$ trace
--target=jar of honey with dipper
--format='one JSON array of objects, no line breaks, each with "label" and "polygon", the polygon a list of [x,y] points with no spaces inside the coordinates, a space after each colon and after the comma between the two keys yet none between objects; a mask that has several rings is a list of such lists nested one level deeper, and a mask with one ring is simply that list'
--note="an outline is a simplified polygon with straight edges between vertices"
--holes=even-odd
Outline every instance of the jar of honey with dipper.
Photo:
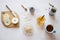
[{"label": "jar of honey with dipper", "polygon": [[37,24],[41,27],[42,27],[45,21],[45,20],[44,16],[46,15],[44,15],[37,18]]}]

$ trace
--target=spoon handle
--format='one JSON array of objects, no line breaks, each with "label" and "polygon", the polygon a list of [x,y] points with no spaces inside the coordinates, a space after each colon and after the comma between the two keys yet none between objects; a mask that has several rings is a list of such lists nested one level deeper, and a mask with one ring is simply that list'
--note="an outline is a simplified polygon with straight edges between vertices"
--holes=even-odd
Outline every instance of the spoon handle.
[{"label": "spoon handle", "polygon": [[11,12],[14,17],[17,15],[7,6],[9,5],[6,5],[6,6],[10,12]]},{"label": "spoon handle", "polygon": [[41,21],[43,19],[45,15],[44,14],[41,18]]},{"label": "spoon handle", "polygon": [[26,11],[27,11],[27,7],[26,9],[22,4],[21,7]]},{"label": "spoon handle", "polygon": [[11,13],[12,11],[6,4],[6,6]]}]

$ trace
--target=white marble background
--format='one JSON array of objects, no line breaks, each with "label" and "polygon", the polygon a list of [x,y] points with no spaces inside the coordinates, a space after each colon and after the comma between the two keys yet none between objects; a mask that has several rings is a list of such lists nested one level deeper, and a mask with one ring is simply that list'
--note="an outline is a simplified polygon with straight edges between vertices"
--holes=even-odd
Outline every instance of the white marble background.
[{"label": "white marble background", "polygon": [[[60,40],[60,17],[59,19],[60,15],[60,0],[0,0],[0,40]],[[4,27],[1,21],[1,12],[5,10],[7,10],[6,5],[8,5],[13,11],[17,12],[18,16],[19,14],[20,20],[20,27],[18,28],[8,28]],[[47,34],[44,29],[42,31],[41,27],[40,29],[36,22],[36,18],[41,15],[45,15],[46,21],[44,27],[46,27],[46,25],[50,23],[51,24],[53,25],[56,31],[56,33],[52,35],[53,34]],[[34,7],[35,9],[35,16],[34,16],[30,18],[31,20],[30,21],[26,21],[25,17],[27,17],[25,16],[30,17],[30,13],[29,10],[27,11],[29,12],[25,12],[23,8],[22,9],[21,4],[25,6],[26,8],[27,6],[27,9],[31,8],[29,7]],[[27,26],[27,24],[32,26],[33,30],[33,35],[32,36],[28,36],[23,33],[23,28],[26,24]],[[49,3],[53,4],[57,9],[57,11],[55,15],[55,19],[52,19],[52,17],[50,17],[48,13],[49,13],[49,6],[50,8]],[[28,14],[29,14],[29,15],[28,15]]]}]

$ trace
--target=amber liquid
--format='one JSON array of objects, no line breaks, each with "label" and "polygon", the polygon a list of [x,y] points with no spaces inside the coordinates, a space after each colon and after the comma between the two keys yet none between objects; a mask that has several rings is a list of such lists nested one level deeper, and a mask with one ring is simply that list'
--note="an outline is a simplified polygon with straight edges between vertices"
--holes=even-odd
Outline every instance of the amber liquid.
[{"label": "amber liquid", "polygon": [[45,21],[45,18],[42,16],[41,16],[37,18],[37,22],[40,27],[42,27]]}]

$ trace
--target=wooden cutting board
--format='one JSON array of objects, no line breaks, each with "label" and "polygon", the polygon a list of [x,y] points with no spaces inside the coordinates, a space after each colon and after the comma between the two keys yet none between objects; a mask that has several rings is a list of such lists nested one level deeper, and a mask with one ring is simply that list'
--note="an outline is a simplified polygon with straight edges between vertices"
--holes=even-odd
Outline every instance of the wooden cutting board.
[{"label": "wooden cutting board", "polygon": [[[10,22],[12,21],[12,17],[13,19],[14,17],[10,11],[2,11],[1,18],[2,23],[5,27],[10,28],[19,28],[20,21],[16,24],[12,24],[12,22],[10,25],[6,26],[4,23],[3,17],[5,13],[9,14]],[[17,20],[20,20],[18,15],[17,14],[15,11],[16,16],[15,17],[19,19]]]}]

